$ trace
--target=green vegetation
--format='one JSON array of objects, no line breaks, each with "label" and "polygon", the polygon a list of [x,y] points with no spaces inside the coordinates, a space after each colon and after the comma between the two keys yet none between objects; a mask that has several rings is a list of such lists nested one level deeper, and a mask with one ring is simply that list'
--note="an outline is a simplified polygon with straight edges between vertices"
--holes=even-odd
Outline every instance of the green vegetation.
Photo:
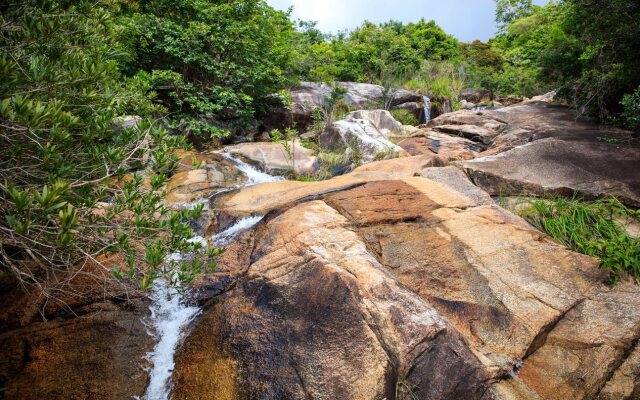
[{"label": "green vegetation", "polygon": [[320,34],[313,23],[302,23],[300,27],[298,52],[300,57],[298,73],[301,77],[314,81],[322,81],[326,82],[341,81],[367,82],[382,83],[391,68],[394,74],[406,74],[418,69],[423,60],[444,60],[454,57],[457,53],[458,44],[455,38],[447,34],[433,21],[428,22],[423,19],[415,23],[404,24],[397,21],[391,21],[378,25],[367,22],[349,34],[341,33],[334,36]]},{"label": "green vegetation", "polygon": [[419,121],[415,114],[408,110],[404,109],[395,109],[390,111],[391,115],[399,122],[404,125],[408,125],[415,126],[419,125]]},{"label": "green vegetation", "polygon": [[[177,161],[172,149],[185,143],[183,137],[168,135],[162,125],[151,119],[144,119],[130,129],[117,128],[116,117],[130,113],[148,117],[155,109],[148,85],[138,77],[124,78],[117,67],[124,52],[117,39],[117,29],[109,12],[86,0],[69,4],[48,0],[1,5],[0,72],[0,266],[22,284],[35,284],[48,291],[65,290],[61,287],[45,288],[58,273],[91,260],[97,261],[98,255],[120,253],[125,263],[112,271],[114,276],[136,282],[143,288],[149,288],[154,278],[164,275],[174,283],[191,280],[195,274],[215,266],[213,258],[219,251],[213,248],[187,262],[167,266],[164,262],[167,255],[176,251],[194,252],[199,246],[187,241],[194,235],[187,220],[198,217],[202,208],[173,212],[163,205],[162,188]],[[113,185],[115,179],[121,181],[120,187]]]},{"label": "green vegetation", "polygon": [[615,284],[620,278],[620,273],[627,273],[636,278],[640,278],[640,238],[630,236],[625,230],[623,224],[640,223],[640,210],[632,210],[626,207],[615,198],[592,201],[582,201],[578,199],[557,198],[536,200],[532,202],[530,206],[520,214],[538,228],[546,232],[560,243],[577,251],[600,259],[602,268],[609,270],[611,282]]},{"label": "green vegetation", "polygon": [[[471,81],[480,87],[490,89],[499,94],[515,94],[529,96],[551,90],[557,90],[557,96],[575,105],[581,112],[598,117],[604,122],[613,117],[628,126],[638,130],[638,125],[629,121],[639,114],[626,104],[640,83],[640,66],[637,62],[637,55],[640,51],[640,4],[623,0],[571,0],[553,1],[542,7],[532,5],[530,0],[498,0],[497,19],[502,28],[501,33],[490,41],[491,48],[469,53]],[[492,53],[504,59],[501,66]]]},{"label": "green vegetation", "polygon": [[292,42],[296,29],[286,13],[274,10],[263,0],[212,1],[208,0],[151,0],[126,2],[117,11],[125,43],[131,50],[132,57],[125,65],[127,73],[141,76],[151,81],[171,115],[172,127],[209,143],[209,138],[220,138],[237,131],[256,125],[256,115],[265,112],[275,99],[269,95],[296,82],[291,72],[294,65]]}]

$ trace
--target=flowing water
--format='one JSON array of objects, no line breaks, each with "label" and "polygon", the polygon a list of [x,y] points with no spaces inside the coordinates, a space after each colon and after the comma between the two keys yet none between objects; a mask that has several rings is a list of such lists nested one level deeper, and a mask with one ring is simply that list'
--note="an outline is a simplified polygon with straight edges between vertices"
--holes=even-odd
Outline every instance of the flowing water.
[{"label": "flowing water", "polygon": [[424,123],[427,124],[430,122],[431,118],[431,101],[429,97],[425,96],[423,98],[423,107],[424,119]]},{"label": "flowing water", "polygon": [[[182,294],[171,288],[163,280],[158,280],[155,285],[150,298],[152,302],[150,322],[153,328],[157,342],[152,353],[148,354],[148,359],[152,362],[153,366],[150,372],[150,383],[142,400],[170,400],[171,378],[175,363],[175,352],[182,337],[184,328],[201,312],[200,308],[187,305],[184,301]],[[211,240],[216,246],[223,246],[229,244],[238,234],[251,228],[262,220],[262,216],[245,217],[225,230],[213,236]],[[262,183],[284,181],[284,178],[270,175],[262,172],[227,153],[222,153],[224,157],[232,161],[248,178],[248,182],[240,187],[245,187]],[[168,260],[178,261],[186,258],[185,254],[175,253],[168,256]],[[201,243],[206,248],[207,240],[199,235],[190,240]],[[185,207],[192,207],[200,202],[186,204]]]},{"label": "flowing water", "polygon": [[215,235],[212,240],[216,246],[223,246],[229,244],[230,241],[240,233],[249,229],[250,229],[262,220],[264,216],[253,216],[244,218],[238,221],[233,225],[227,229]]},{"label": "flowing water", "polygon": [[151,308],[151,321],[158,341],[149,359],[154,365],[150,373],[150,382],[143,400],[169,400],[170,388],[169,382],[175,365],[174,354],[181,337],[183,328],[200,313],[199,307],[191,307],[184,304],[181,294],[172,289],[163,280],[157,280],[151,296],[152,303]]},{"label": "flowing water", "polygon": [[248,183],[244,187],[262,183],[282,181],[286,180],[282,177],[279,177],[270,175],[260,171],[252,166],[244,162],[239,159],[228,153],[221,153],[224,157],[230,160],[235,164],[238,169],[246,175],[248,179]]}]

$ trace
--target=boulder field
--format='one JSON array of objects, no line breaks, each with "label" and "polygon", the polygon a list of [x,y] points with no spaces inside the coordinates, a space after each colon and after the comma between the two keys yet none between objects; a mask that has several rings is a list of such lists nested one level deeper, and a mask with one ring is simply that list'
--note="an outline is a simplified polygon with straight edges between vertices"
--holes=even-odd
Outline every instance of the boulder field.
[{"label": "boulder field", "polygon": [[569,251],[498,205],[457,167],[426,167],[424,155],[372,163],[347,175],[319,183],[281,182],[261,184],[219,197],[212,207],[230,216],[266,215],[256,229],[244,233],[222,258],[218,272],[203,278],[194,297],[203,307],[203,314],[194,322],[176,357],[174,399],[287,399],[310,398],[379,399],[388,398],[449,399],[568,399],[616,398],[621,393],[638,393],[638,381],[628,376],[637,371],[636,348],[640,334],[640,287],[626,281],[611,289],[607,284],[607,275],[592,258]]},{"label": "boulder field", "polygon": [[[206,202],[205,216],[193,226],[208,239],[250,216],[258,223],[240,232],[227,244],[216,271],[199,278],[186,295],[202,311],[187,327],[176,353],[171,380],[172,400],[228,399],[487,400],[634,400],[640,398],[640,287],[628,278],[611,288],[596,259],[570,251],[498,204],[494,196],[581,195],[594,198],[613,194],[632,207],[640,205],[640,149],[629,132],[604,128],[577,118],[566,109],[540,100],[494,110],[474,111],[464,110],[437,117],[428,126],[404,127],[383,111],[357,112],[327,128],[318,139],[345,151],[355,134],[374,135],[385,147],[361,150],[367,163],[346,174],[322,181],[277,181],[259,184],[242,170],[240,162],[268,173],[280,174],[294,163],[281,145],[261,142],[228,147],[222,152],[182,152],[178,171],[167,184],[167,201],[177,207],[195,201]],[[40,298],[35,302],[0,278],[0,399],[142,399],[149,381],[149,354],[155,342],[149,319],[149,299],[107,278],[109,269],[87,264],[58,279],[65,287],[55,299]],[[296,168],[317,169],[317,159],[306,149],[296,148]],[[376,153],[392,146],[403,157],[376,162]],[[117,258],[103,261],[108,265],[123,262]]]}]

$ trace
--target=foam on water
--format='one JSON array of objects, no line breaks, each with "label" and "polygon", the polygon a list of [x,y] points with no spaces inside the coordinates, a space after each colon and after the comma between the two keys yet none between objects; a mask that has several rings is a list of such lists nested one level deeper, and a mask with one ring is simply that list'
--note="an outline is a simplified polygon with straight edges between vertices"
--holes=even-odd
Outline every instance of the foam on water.
[{"label": "foam on water", "polygon": [[243,231],[250,229],[262,220],[264,216],[253,216],[244,218],[238,221],[233,225],[227,229],[213,236],[213,241],[216,246],[223,246],[227,244],[238,234]]},{"label": "foam on water", "polygon": [[168,400],[170,396],[170,380],[175,364],[174,355],[182,334],[183,328],[199,314],[200,308],[187,306],[183,303],[182,295],[173,290],[163,280],[157,280],[151,295],[152,304],[150,308],[152,313],[151,319],[158,341],[153,351],[149,356],[149,360],[154,364],[150,374],[150,383],[142,400]]},{"label": "foam on water", "polygon": [[[200,308],[186,305],[181,294],[172,289],[165,281],[157,279],[150,297],[152,302],[150,323],[153,327],[157,343],[148,358],[153,364],[150,374],[150,383],[142,400],[170,400],[171,378],[175,364],[175,352],[182,337],[183,329],[201,312]],[[221,154],[233,162],[241,172],[247,176],[248,182],[240,187],[250,186],[261,183],[283,181],[285,178],[272,176],[262,172],[227,153]],[[227,244],[238,234],[252,227],[262,220],[261,215],[242,219],[224,231],[211,238],[216,245],[221,246]],[[188,255],[178,252],[168,255],[167,261],[180,261],[186,259]],[[181,204],[179,208],[192,208],[202,203],[207,204],[208,200],[204,199],[196,202]],[[194,243],[199,242],[205,249],[208,243],[205,237],[196,236],[189,241]]]},{"label": "foam on water", "polygon": [[283,181],[286,180],[282,177],[273,176],[260,171],[252,166],[244,162],[239,159],[228,153],[221,153],[224,157],[232,161],[236,165],[238,169],[246,175],[249,181],[245,186],[249,186],[262,183]]}]

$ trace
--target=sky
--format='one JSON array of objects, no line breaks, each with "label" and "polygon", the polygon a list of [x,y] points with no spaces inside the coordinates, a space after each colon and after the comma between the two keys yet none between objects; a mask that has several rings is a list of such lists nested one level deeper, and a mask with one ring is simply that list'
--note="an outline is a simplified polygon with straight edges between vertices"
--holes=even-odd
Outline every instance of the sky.
[{"label": "sky", "polygon": [[[485,41],[494,35],[497,29],[494,20],[495,4],[494,0],[266,0],[270,5],[277,9],[285,10],[292,6],[294,7],[293,18],[317,21],[319,29],[325,32],[335,33],[340,30],[350,30],[360,25],[365,20],[378,23],[392,19],[404,22],[414,22],[424,17],[427,21],[433,19],[448,33],[453,35],[461,41],[470,41],[478,39]],[[549,0],[533,0],[537,4],[545,4]]]}]

